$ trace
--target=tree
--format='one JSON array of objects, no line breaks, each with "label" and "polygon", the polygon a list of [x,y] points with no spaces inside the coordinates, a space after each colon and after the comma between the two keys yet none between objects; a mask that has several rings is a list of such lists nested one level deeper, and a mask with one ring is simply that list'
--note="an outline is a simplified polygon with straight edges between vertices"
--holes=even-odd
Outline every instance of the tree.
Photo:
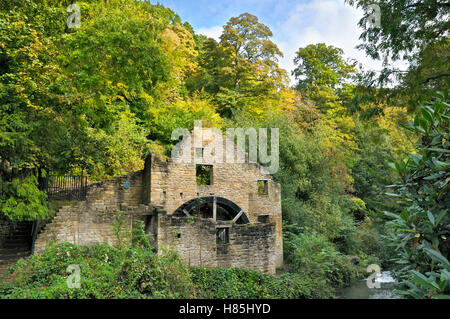
[{"label": "tree", "polygon": [[421,140],[417,154],[410,154],[406,159],[390,164],[399,176],[400,180],[398,184],[389,186],[396,192],[387,194],[399,199],[403,207],[401,214],[385,213],[392,218],[391,226],[392,232],[390,238],[397,252],[396,261],[398,265],[396,270],[401,284],[400,293],[416,298],[435,298],[448,297],[450,290],[450,264],[446,257],[450,255],[450,247],[448,238],[450,231],[450,216],[448,210],[450,206],[449,186],[450,176],[450,135],[449,128],[450,122],[449,91],[437,93],[433,100],[419,108],[420,112],[409,124],[409,129],[421,135]]},{"label": "tree", "polygon": [[[347,0],[348,3],[364,10],[365,14],[359,22],[359,26],[364,30],[359,38],[364,42],[357,47],[365,52],[374,59],[383,59],[384,66],[380,73],[369,72],[365,82],[366,86],[371,86],[375,83],[381,86],[396,80],[401,84],[380,98],[395,101],[397,105],[406,104],[411,108],[430,99],[434,91],[443,89],[449,85],[450,72],[448,70],[449,65],[448,34],[450,27],[448,16],[450,12],[450,2],[443,0],[428,0],[424,1],[412,0],[381,0],[376,3],[380,9],[380,26],[373,26],[369,23],[374,13],[370,6],[374,4],[372,0]],[[400,70],[390,66],[390,62],[403,59],[411,64],[408,70]]]},{"label": "tree", "polygon": [[78,159],[73,154],[76,148],[68,141],[72,138],[77,138],[81,140],[86,137],[83,118],[67,105],[67,89],[63,82],[68,79],[61,72],[60,66],[56,63],[58,52],[53,40],[42,33],[42,24],[33,25],[26,23],[27,16],[19,12],[8,14],[0,12],[0,92],[0,177],[7,181],[22,175],[28,175],[27,170],[45,168],[50,166],[57,167],[62,167],[62,162],[67,169]]},{"label": "tree", "polygon": [[370,56],[377,59],[381,58],[383,54],[394,61],[403,58],[414,58],[417,49],[421,50],[431,43],[437,42],[448,37],[447,33],[450,27],[450,23],[446,17],[450,9],[450,3],[442,0],[428,0],[424,1],[412,0],[382,0],[375,3],[380,7],[381,21],[380,26],[373,26],[368,22],[374,12],[369,7],[374,4],[371,0],[347,0],[349,4],[363,9],[365,13],[363,17],[358,24],[364,31],[359,38],[366,42],[358,46],[362,49]]},{"label": "tree", "polygon": [[234,82],[234,88],[238,91],[241,81],[262,81],[272,73],[277,71],[278,67],[277,62],[277,56],[284,56],[275,44],[270,39],[273,35],[269,27],[259,22],[257,17],[248,13],[244,13],[239,16],[231,18],[224,27],[223,33],[220,38],[220,43],[227,52],[231,56]]},{"label": "tree", "polygon": [[201,42],[198,50],[199,52],[198,63],[201,67],[193,75],[188,81],[188,86],[191,92],[198,90],[203,90],[212,94],[216,94],[220,92],[221,87],[232,87],[232,80],[229,65],[231,65],[230,57],[224,52],[224,48],[214,39],[205,37]]},{"label": "tree", "polygon": [[252,105],[256,107],[262,96],[266,99],[276,98],[277,91],[288,86],[287,72],[278,66],[278,57],[283,55],[276,45],[270,40],[273,34],[267,26],[259,22],[257,16],[245,13],[237,17],[231,18],[224,27],[219,43],[212,39],[204,40],[199,58],[200,72],[194,78],[197,83],[196,89],[203,89],[215,95],[214,100],[220,107],[221,114],[227,117],[231,117],[232,111]]},{"label": "tree", "polygon": [[401,88],[405,92],[401,94],[401,97],[408,102],[410,109],[414,109],[418,102],[422,102],[430,99],[436,90],[440,90],[450,87],[450,39],[446,38],[429,44],[415,56],[415,60],[409,68],[407,73],[403,74]]},{"label": "tree", "polygon": [[330,88],[335,89],[353,73],[355,67],[345,61],[342,56],[344,52],[342,49],[327,45],[322,43],[308,45],[306,48],[301,48],[296,52],[296,56],[294,62],[297,67],[292,72],[298,81],[297,85],[297,89],[302,90],[306,90],[321,86],[325,86]]},{"label": "tree", "polygon": [[320,43],[309,45],[304,48],[300,48],[297,52],[295,60],[296,67],[292,73],[299,80],[295,88],[300,92],[304,99],[313,102],[321,114],[320,122],[327,127],[333,129],[328,139],[332,140],[331,144],[336,153],[336,156],[342,156],[341,159],[350,169],[354,157],[352,152],[356,150],[355,136],[353,131],[355,126],[353,118],[348,113],[346,107],[346,100],[350,99],[352,86],[347,82],[355,72],[354,66],[346,62],[342,57],[343,51],[340,49]]},{"label": "tree", "polygon": [[171,10],[145,2],[116,0],[105,1],[86,1],[80,3],[82,19],[81,28],[74,30],[66,30],[67,6],[71,1],[25,1],[7,0],[0,10],[0,183],[8,186],[7,191],[2,187],[0,198],[0,210],[10,218],[42,218],[46,214],[44,196],[37,188],[37,182],[31,175],[41,176],[45,171],[60,174],[82,169],[94,180],[139,169],[143,166],[143,159],[151,146],[160,146],[148,140],[150,109],[156,105],[163,105],[179,98],[184,92],[184,80],[196,67],[193,34],[181,25],[179,18]]},{"label": "tree", "polygon": [[342,58],[343,53],[342,49],[327,45],[323,43],[312,44],[298,50],[294,62],[296,66],[292,73],[298,81],[295,88],[302,93],[303,96],[316,102],[319,108],[325,109],[335,108],[344,97],[347,86],[347,82],[355,72],[355,66],[348,63]]}]

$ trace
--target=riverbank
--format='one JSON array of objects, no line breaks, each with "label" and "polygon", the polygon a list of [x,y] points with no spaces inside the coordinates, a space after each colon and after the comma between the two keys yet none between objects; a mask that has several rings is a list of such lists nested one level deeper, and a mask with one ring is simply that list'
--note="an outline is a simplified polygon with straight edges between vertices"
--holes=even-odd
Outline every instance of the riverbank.
[{"label": "riverbank", "polygon": [[367,279],[363,279],[359,280],[348,287],[338,290],[336,294],[339,299],[401,299],[401,297],[393,292],[395,283],[395,279],[391,275],[390,271],[383,271],[380,276],[375,279],[375,283],[379,283],[379,287],[369,288],[367,284]]}]

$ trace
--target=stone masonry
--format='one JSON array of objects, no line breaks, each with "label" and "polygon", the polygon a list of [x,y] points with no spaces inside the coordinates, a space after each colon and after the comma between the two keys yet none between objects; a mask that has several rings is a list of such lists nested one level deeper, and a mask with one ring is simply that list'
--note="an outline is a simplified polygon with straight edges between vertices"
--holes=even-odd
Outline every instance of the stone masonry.
[{"label": "stone masonry", "polygon": [[[169,158],[165,160],[153,153],[146,158],[144,170],[98,183],[89,186],[86,200],[71,206],[63,206],[57,213],[51,223],[47,224],[37,237],[34,244],[34,253],[41,253],[48,242],[72,242],[82,245],[105,242],[115,246],[116,240],[112,227],[120,211],[125,212],[124,228],[131,229],[134,220],[139,219],[145,221],[146,234],[159,253],[163,247],[176,249],[184,261],[193,266],[216,267],[239,267],[256,269],[265,273],[272,273],[283,264],[281,202],[280,186],[256,163],[243,163],[219,163],[202,160],[189,163],[177,163]],[[214,206],[214,213],[206,218],[194,214],[194,209],[186,215],[173,214],[187,202],[212,196],[223,199],[232,203],[233,210],[226,206]],[[197,185],[197,165],[207,165],[211,167],[211,181],[209,185]],[[227,212],[231,217],[224,220],[216,219],[216,209]],[[262,181],[266,189],[264,193],[258,192],[258,181]],[[246,216],[238,223],[235,219],[242,215]],[[225,240],[218,238],[221,231],[224,235]],[[192,155],[197,150],[191,147]]]},{"label": "stone masonry", "polygon": [[[218,196],[228,199],[238,205],[244,212],[251,223],[255,224],[264,219],[268,223],[273,223],[275,228],[275,241],[273,249],[276,267],[280,267],[283,262],[282,235],[281,196],[280,185],[274,182],[269,174],[262,173],[258,163],[248,163],[248,157],[245,163],[216,163],[205,161],[195,161],[191,163],[175,163],[171,160],[163,160],[157,156],[148,156],[146,165],[151,167],[150,192],[146,201],[155,205],[161,206],[169,213],[173,212],[184,203],[195,198],[207,196]],[[196,166],[199,164],[212,165],[212,185],[196,185]],[[267,196],[258,194],[257,185],[258,180],[263,180],[267,182],[268,190]],[[195,148],[191,147],[191,155],[194,156]],[[235,153],[240,151],[235,147]]]},{"label": "stone masonry", "polygon": [[[94,184],[89,186],[86,200],[70,206],[63,206],[57,213],[51,223],[47,224],[44,228],[38,235],[34,243],[34,253],[40,253],[45,249],[45,245],[50,241],[59,242],[70,242],[82,245],[105,242],[111,245],[116,245],[116,237],[113,231],[113,226],[117,218],[120,211],[125,211],[124,222],[125,226],[130,230],[133,223],[133,218],[139,218],[141,212],[149,212],[150,208],[142,204],[142,196],[143,180],[142,170],[128,175]],[[130,188],[124,188],[123,186],[124,181],[130,183]]]}]

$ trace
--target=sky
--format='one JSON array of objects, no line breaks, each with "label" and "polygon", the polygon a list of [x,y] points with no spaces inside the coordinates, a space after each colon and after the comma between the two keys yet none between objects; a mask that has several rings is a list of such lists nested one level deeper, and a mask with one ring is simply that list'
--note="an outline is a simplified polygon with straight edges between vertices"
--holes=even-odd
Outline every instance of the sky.
[{"label": "sky", "polygon": [[[355,59],[367,70],[381,70],[382,61],[376,61],[366,56],[364,52],[355,48],[362,41],[358,39],[362,32],[357,23],[363,14],[362,10],[351,6],[342,0],[203,0],[158,0],[159,3],[174,10],[181,18],[183,22],[187,21],[191,24],[196,32],[219,40],[223,27],[230,18],[246,12],[256,15],[260,21],[269,27],[273,33],[272,41],[280,48],[284,55],[279,61],[279,65],[290,73],[294,68],[293,60],[295,56],[295,52],[301,47],[322,42],[343,49],[345,57]],[[402,70],[406,69],[406,65],[398,65]],[[294,82],[292,75],[290,80]]]}]

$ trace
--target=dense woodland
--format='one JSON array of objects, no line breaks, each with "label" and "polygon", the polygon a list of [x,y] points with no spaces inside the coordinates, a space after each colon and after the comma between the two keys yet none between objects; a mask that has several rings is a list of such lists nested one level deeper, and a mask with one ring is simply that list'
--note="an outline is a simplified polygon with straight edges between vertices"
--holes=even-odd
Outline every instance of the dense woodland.
[{"label": "dense woodland", "polygon": [[[342,50],[322,42],[297,49],[295,61],[295,85],[290,85],[288,73],[277,64],[283,54],[271,39],[273,32],[254,15],[246,13],[231,18],[224,27],[219,41],[200,35],[171,9],[145,1],[113,0],[76,1],[81,9],[81,27],[71,29],[66,26],[68,1],[1,0],[0,12],[0,215],[11,220],[33,220],[49,218],[53,212],[38,185],[38,178],[50,172],[60,174],[84,172],[91,182],[143,169],[143,160],[150,151],[170,157],[172,131],[179,127],[193,129],[194,120],[203,120],[204,127],[275,127],[280,129],[280,168],[273,178],[281,184],[285,266],[276,277],[238,269],[187,269],[171,251],[161,257],[151,253],[136,232],[132,246],[114,247],[99,245],[89,248],[65,244],[52,246],[41,256],[32,256],[16,265],[19,281],[0,287],[0,295],[7,297],[135,298],[140,297],[331,298],[335,289],[367,276],[366,268],[370,263],[394,270],[400,283],[399,292],[408,297],[427,298],[448,297],[450,280],[449,251],[449,186],[450,182],[449,99],[449,4],[443,1],[379,0],[382,17],[380,27],[368,27],[368,14],[359,22],[363,30],[360,48],[371,56],[385,61],[383,70],[376,72],[362,68],[357,61],[344,59]],[[75,262],[90,270],[82,282],[82,289],[72,290],[65,287],[66,266]],[[404,58],[411,64],[407,70],[396,70],[389,62]],[[347,4],[367,9],[372,1],[352,0]]]}]

